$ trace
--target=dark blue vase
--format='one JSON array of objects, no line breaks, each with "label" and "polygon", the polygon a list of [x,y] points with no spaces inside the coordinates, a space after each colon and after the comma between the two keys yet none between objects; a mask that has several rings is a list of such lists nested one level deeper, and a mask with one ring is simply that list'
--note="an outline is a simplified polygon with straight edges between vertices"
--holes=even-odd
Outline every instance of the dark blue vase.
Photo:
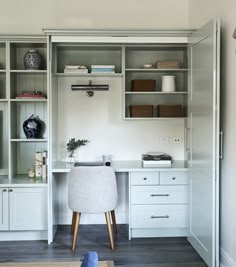
[{"label": "dark blue vase", "polygon": [[40,119],[36,116],[33,114],[25,121],[24,121],[23,125],[23,129],[25,134],[28,140],[29,139],[40,138],[40,136],[42,128],[42,123]]}]

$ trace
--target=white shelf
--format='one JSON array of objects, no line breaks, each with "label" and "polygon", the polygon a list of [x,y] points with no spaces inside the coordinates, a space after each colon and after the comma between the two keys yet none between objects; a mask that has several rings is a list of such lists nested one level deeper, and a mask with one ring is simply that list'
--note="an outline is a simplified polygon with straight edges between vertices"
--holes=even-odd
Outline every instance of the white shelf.
[{"label": "white shelf", "polygon": [[112,73],[111,74],[107,73],[101,73],[97,74],[91,73],[86,74],[76,73],[57,73],[54,75],[61,77],[68,77],[75,76],[90,77],[105,77],[103,76],[108,77],[123,77],[123,74],[121,73],[114,73],[116,74]]},{"label": "white shelf", "polygon": [[10,70],[11,73],[45,73],[46,75],[47,71],[48,70]]},{"label": "white shelf", "polygon": [[127,92],[126,90],[125,94],[130,95],[137,95],[141,94],[140,95],[144,94],[146,95],[150,94],[151,96],[151,94],[164,95],[173,95],[180,94],[180,95],[184,94],[188,94],[188,92],[184,91],[167,92],[161,92],[155,91],[147,92],[141,91],[143,92]]},{"label": "white shelf", "polygon": [[12,186],[17,187],[23,187],[21,186],[28,187],[45,187],[47,186],[47,182],[40,179],[29,179],[28,175],[26,174],[22,174],[20,175],[12,175],[14,176],[10,179],[9,180],[7,176],[0,176],[0,187],[8,187]]},{"label": "white shelf", "polygon": [[14,138],[10,139],[11,141],[12,142],[46,142],[49,140],[45,139],[30,139],[22,138],[16,139],[18,138]]},{"label": "white shelf", "polygon": [[126,68],[125,71],[130,72],[185,72],[189,70],[186,68],[173,69],[167,68],[169,69],[148,68]]},{"label": "white shelf", "polygon": [[39,98],[41,99],[35,98],[20,98],[16,99],[12,99],[9,101],[14,102],[47,102],[47,99],[43,99]]},{"label": "white shelf", "polygon": [[149,120],[161,120],[159,121],[165,120],[163,121],[168,120],[183,120],[187,118],[188,117],[125,117],[124,120],[146,120],[144,121]]},{"label": "white shelf", "polygon": [[4,69],[0,69],[0,73],[5,73],[7,71]]}]

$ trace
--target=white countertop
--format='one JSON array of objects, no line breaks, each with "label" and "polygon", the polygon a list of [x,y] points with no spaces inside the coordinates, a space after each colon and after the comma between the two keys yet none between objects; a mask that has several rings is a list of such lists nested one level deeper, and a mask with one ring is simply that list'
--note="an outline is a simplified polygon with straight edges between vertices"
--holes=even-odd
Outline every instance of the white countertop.
[{"label": "white countertop", "polygon": [[11,178],[13,179],[8,179],[8,177],[6,176],[0,176],[0,187],[13,187],[11,186],[18,187],[23,187],[21,186],[28,187],[45,187],[47,186],[47,182],[39,179],[30,179],[26,176],[28,175],[16,175],[18,176]]},{"label": "white countertop", "polygon": [[[145,168],[142,166],[142,162],[141,160],[137,161],[112,161],[111,166],[112,167],[114,168],[115,172],[121,172],[142,171],[187,171],[187,165],[186,161],[173,161],[172,165],[169,167],[154,167],[156,168],[150,167],[152,168],[146,167]],[[70,172],[70,171],[73,166],[73,164],[63,161],[55,161],[57,162],[53,162],[52,168],[52,172],[55,173],[66,173]]]}]

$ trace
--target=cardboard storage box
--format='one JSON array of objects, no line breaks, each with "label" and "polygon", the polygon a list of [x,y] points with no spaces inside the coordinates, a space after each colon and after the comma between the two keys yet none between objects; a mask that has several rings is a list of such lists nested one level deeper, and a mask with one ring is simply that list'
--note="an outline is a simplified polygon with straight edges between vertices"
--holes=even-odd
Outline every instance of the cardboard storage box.
[{"label": "cardboard storage box", "polygon": [[128,108],[130,108],[130,116],[133,117],[153,117],[153,105],[132,105]]},{"label": "cardboard storage box", "polygon": [[183,110],[183,106],[181,105],[158,105],[157,108],[157,113],[158,117],[183,117],[184,114]]},{"label": "cardboard storage box", "polygon": [[154,80],[132,80],[131,83],[131,91],[155,91],[156,81]]}]

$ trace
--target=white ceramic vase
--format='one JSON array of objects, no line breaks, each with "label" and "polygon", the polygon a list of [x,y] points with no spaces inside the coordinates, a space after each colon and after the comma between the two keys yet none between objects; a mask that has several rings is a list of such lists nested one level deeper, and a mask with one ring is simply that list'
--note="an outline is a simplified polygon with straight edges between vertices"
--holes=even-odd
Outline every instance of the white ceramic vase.
[{"label": "white ceramic vase", "polygon": [[175,90],[175,76],[171,75],[166,75],[162,76],[162,91],[165,92],[174,92]]}]

